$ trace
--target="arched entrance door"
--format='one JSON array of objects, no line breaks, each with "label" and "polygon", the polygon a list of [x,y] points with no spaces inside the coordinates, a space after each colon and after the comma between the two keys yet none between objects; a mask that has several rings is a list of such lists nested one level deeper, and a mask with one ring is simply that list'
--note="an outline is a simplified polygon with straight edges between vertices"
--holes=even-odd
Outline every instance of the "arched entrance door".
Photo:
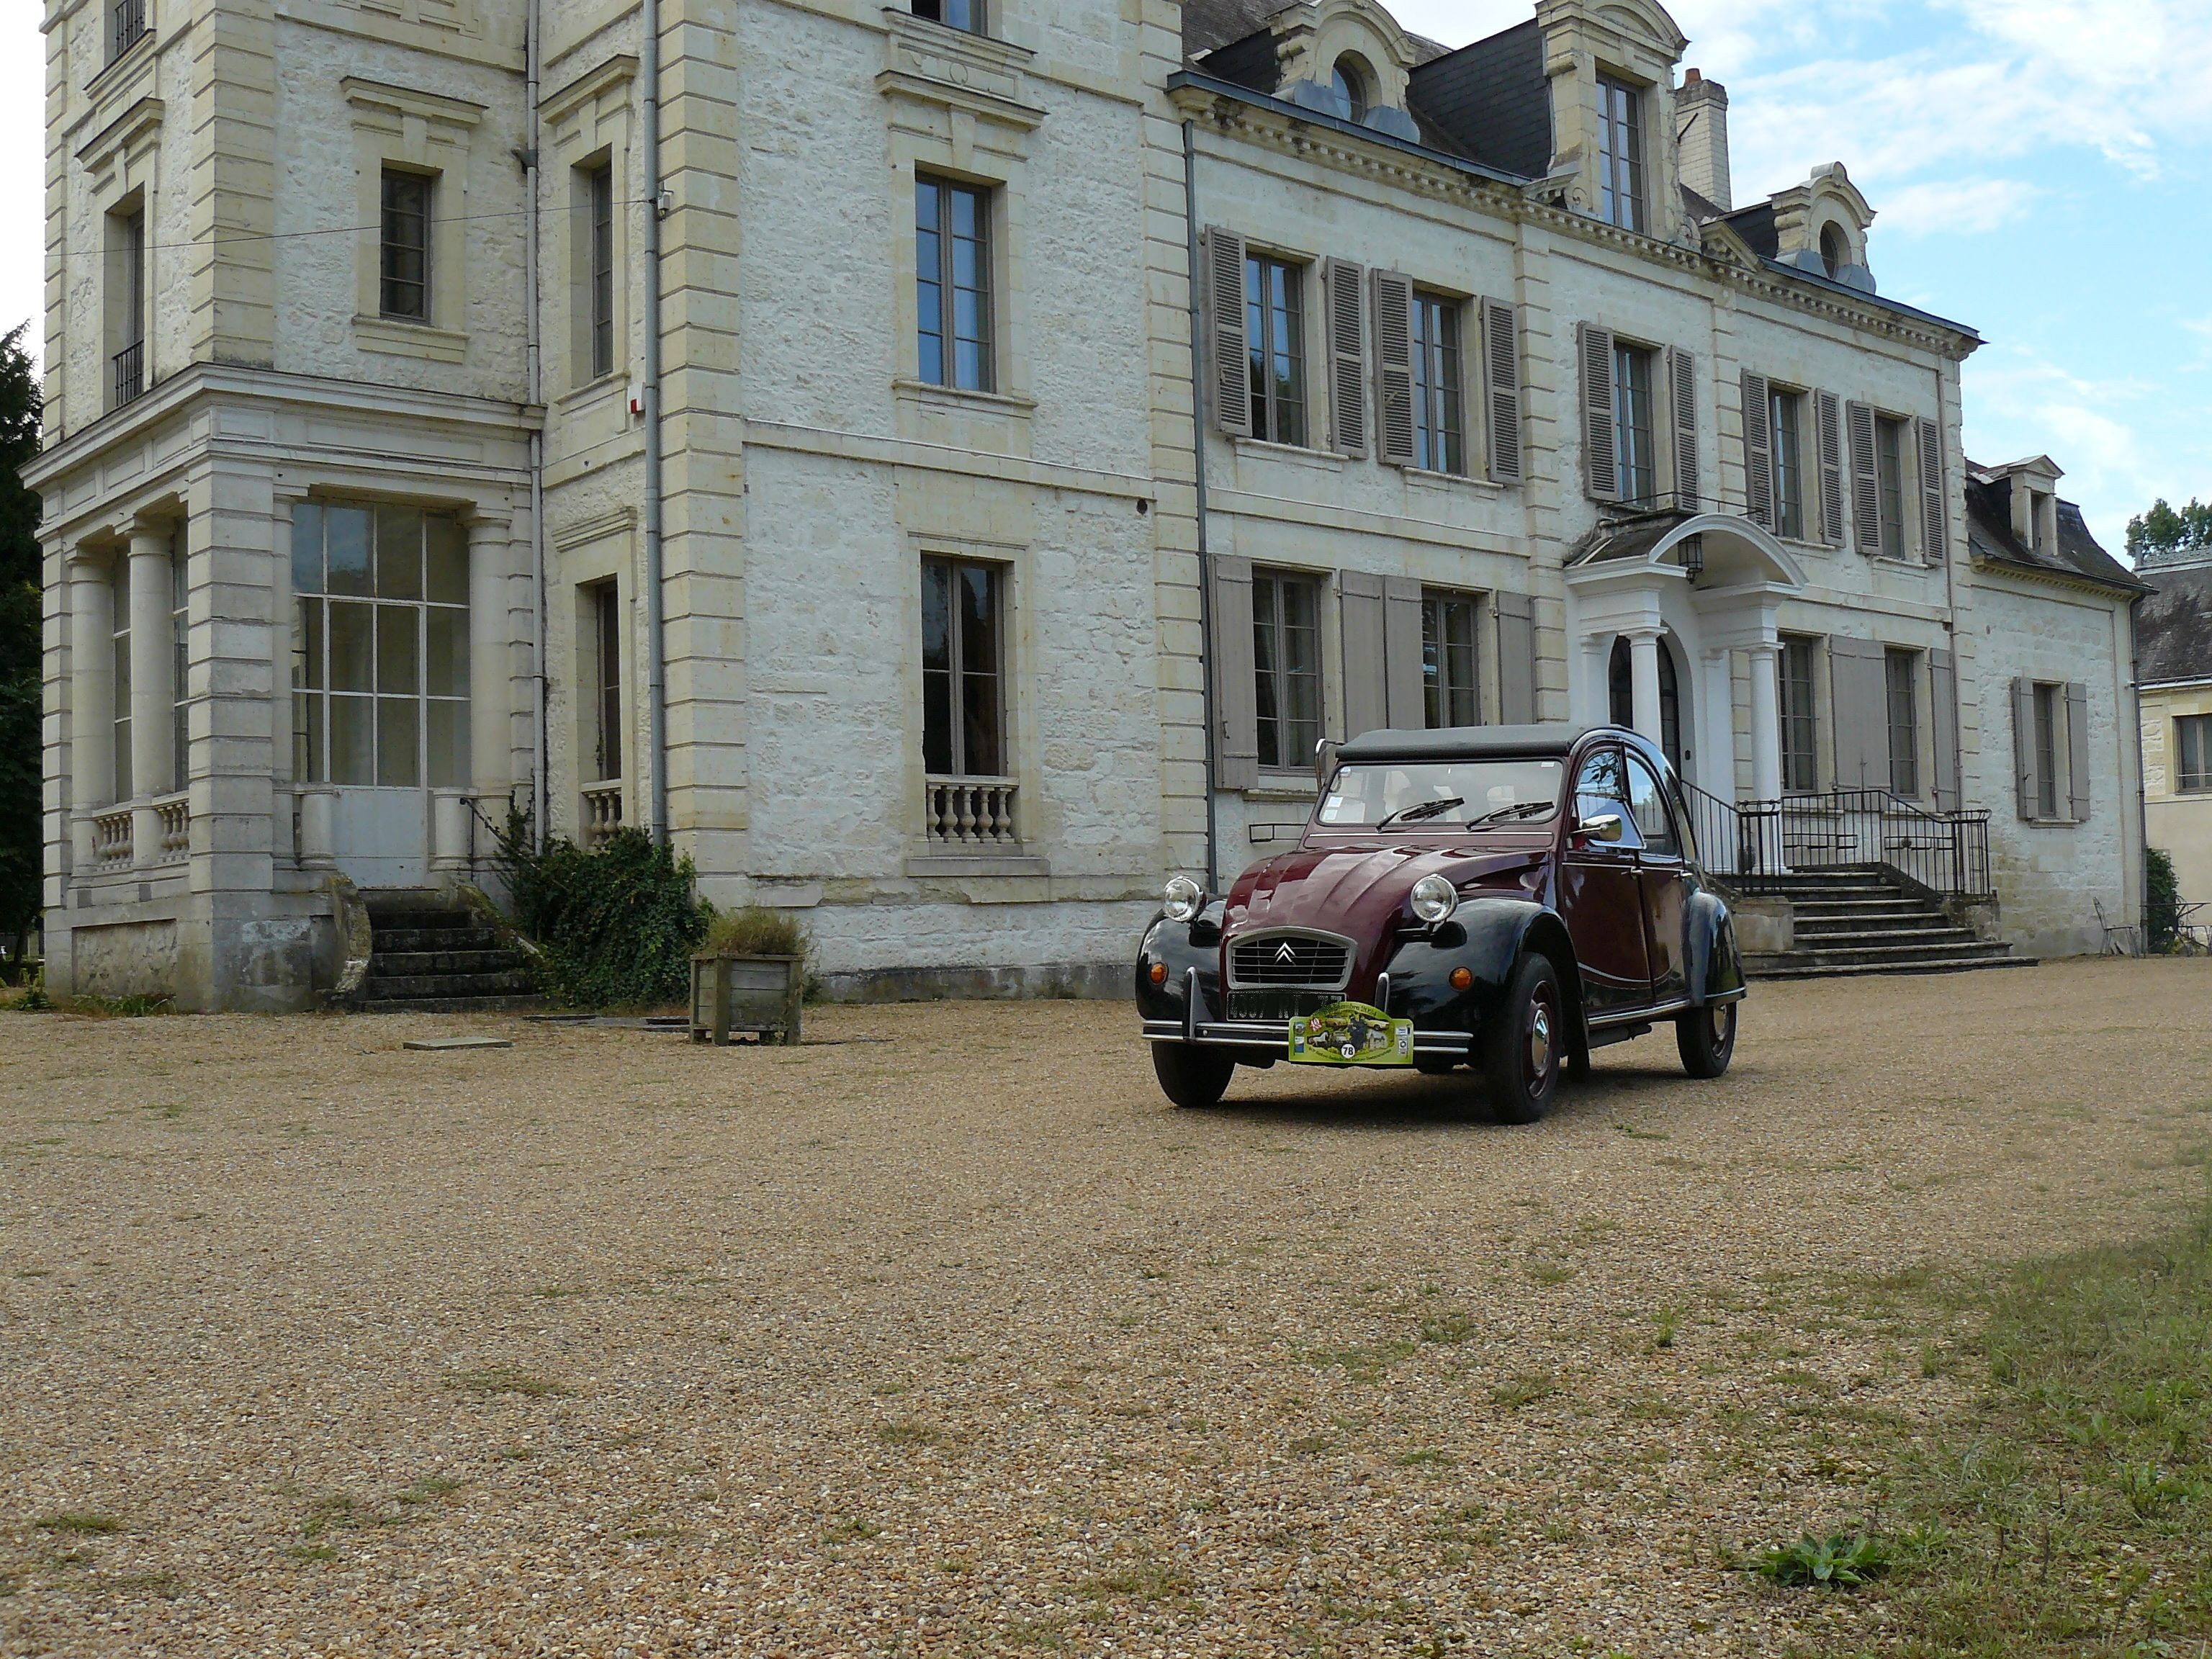
[{"label": "arched entrance door", "polygon": [[[1679,776],[1682,769],[1680,696],[1678,675],[1673,651],[1664,637],[1658,641],[1657,659],[1662,748]],[[1608,665],[1609,718],[1613,725],[1634,729],[1631,646],[1626,636],[1618,635],[1613,642]]]}]

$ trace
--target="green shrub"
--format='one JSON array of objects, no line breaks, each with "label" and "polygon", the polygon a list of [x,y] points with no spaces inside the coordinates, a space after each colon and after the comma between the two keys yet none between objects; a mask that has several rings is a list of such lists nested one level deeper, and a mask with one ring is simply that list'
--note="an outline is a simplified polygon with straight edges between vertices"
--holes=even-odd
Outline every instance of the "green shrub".
[{"label": "green shrub", "polygon": [[1753,1562],[1753,1571],[1778,1583],[1792,1587],[1853,1588],[1869,1583],[1887,1571],[1890,1565],[1888,1551],[1879,1540],[1863,1534],[1835,1534],[1819,1538],[1808,1532],[1795,1543],[1767,1550]]},{"label": "green shrub", "polygon": [[789,912],[752,905],[713,915],[707,929],[704,949],[742,956],[786,956],[804,958],[808,951],[805,932]]},{"label": "green shrub", "polygon": [[696,894],[694,865],[634,828],[618,829],[589,851],[556,836],[533,848],[526,816],[515,811],[499,836],[498,867],[507,884],[515,925],[539,947],[544,989],[557,1000],[589,1007],[658,1006],[689,1000],[690,957],[704,936],[713,912]]},{"label": "green shrub", "polygon": [[2152,847],[2146,851],[2144,916],[2148,948],[2154,952],[2171,950],[2179,936],[2182,897],[2171,856],[2164,850]]}]

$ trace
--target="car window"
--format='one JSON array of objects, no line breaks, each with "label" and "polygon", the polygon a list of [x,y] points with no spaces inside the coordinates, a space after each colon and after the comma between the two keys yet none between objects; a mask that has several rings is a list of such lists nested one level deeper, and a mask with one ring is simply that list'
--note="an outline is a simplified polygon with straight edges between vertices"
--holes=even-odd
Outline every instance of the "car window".
[{"label": "car window", "polygon": [[1585,824],[1596,818],[1610,815],[1621,818],[1623,833],[1620,842],[1609,844],[1631,848],[1642,845],[1636,818],[1630,805],[1628,784],[1622,750],[1606,747],[1586,757],[1577,775],[1575,792],[1577,823]]},{"label": "car window", "polygon": [[1659,780],[1650,766],[1638,757],[1628,756],[1631,809],[1646,849],[1658,856],[1680,857],[1680,848]]}]

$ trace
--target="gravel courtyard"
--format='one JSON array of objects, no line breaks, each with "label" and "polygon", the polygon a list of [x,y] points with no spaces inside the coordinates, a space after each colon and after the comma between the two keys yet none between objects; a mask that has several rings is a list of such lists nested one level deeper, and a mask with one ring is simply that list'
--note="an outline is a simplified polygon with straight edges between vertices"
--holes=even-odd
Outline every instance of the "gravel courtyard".
[{"label": "gravel courtyard", "polygon": [[[1158,1097],[1127,1006],[1069,1002],[822,1010],[800,1050],[708,1049],[664,1034],[475,1018],[0,1018],[0,1649],[9,1654],[1632,1654],[1776,1653],[1819,1606],[1731,1569],[1738,1553],[1868,1507],[1848,1428],[1880,1413],[1932,1421],[1967,1397],[1917,1287],[1927,1277],[2150,1230],[2200,1197],[2212,1109],[2212,963],[2087,962],[1949,978],[1755,987],[1731,1076],[1688,1083],[1665,1035],[1601,1053],[1597,1077],[1534,1129],[1494,1127],[1458,1080],[1243,1073],[1219,1109],[1179,1114]],[[404,1039],[473,1030],[514,1036],[511,1052],[408,1053]]]}]

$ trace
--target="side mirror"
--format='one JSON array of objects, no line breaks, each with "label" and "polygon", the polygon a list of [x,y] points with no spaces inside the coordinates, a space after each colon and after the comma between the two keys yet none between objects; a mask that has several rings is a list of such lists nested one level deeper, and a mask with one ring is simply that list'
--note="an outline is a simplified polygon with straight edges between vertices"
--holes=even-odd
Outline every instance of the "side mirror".
[{"label": "side mirror", "polygon": [[1607,814],[1583,820],[1577,828],[1577,836],[1586,842],[1619,843],[1625,836],[1623,820],[1618,814]]},{"label": "side mirror", "polygon": [[1324,738],[1317,741],[1315,748],[1314,763],[1317,787],[1325,789],[1336,768],[1339,744],[1336,741]]}]

